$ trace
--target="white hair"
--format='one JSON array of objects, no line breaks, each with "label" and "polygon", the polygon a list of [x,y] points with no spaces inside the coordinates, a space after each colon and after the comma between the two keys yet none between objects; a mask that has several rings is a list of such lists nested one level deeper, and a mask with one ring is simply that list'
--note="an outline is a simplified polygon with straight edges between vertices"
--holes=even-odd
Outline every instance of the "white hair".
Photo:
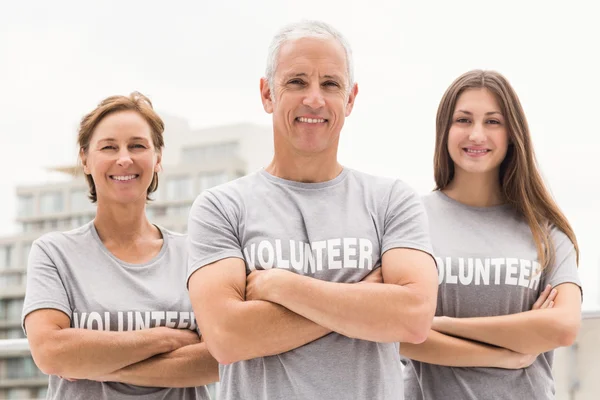
[{"label": "white hair", "polygon": [[274,76],[278,66],[278,57],[282,45],[289,41],[305,38],[334,39],[343,47],[346,57],[348,84],[347,92],[351,92],[354,81],[354,70],[353,65],[352,52],[349,44],[339,31],[328,24],[320,21],[313,21],[309,20],[295,23],[286,26],[279,31],[274,37],[269,47],[265,76],[272,92],[274,88]]}]

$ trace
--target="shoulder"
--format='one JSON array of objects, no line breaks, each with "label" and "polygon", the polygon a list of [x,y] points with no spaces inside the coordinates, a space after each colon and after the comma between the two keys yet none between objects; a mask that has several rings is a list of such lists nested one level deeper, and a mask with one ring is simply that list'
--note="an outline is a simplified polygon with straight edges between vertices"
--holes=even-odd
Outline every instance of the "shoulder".
[{"label": "shoulder", "polygon": [[187,234],[173,231],[167,229],[161,226],[157,226],[160,230],[163,236],[163,240],[165,238],[170,249],[174,249],[184,251],[186,246]]},{"label": "shoulder", "polygon": [[91,221],[82,226],[69,231],[59,232],[53,232],[45,233],[33,242],[32,246],[38,246],[45,249],[58,249],[79,246],[88,242],[91,238],[91,230],[93,226],[93,221]]},{"label": "shoulder", "polygon": [[355,183],[361,186],[366,190],[380,196],[394,196],[418,197],[416,191],[408,184],[400,179],[374,175],[351,169],[349,171],[349,179]]},{"label": "shoulder", "polygon": [[239,203],[254,189],[261,180],[259,173],[257,172],[244,176],[206,190],[199,194],[195,200],[192,209],[196,209],[203,205],[210,205],[215,206]]}]

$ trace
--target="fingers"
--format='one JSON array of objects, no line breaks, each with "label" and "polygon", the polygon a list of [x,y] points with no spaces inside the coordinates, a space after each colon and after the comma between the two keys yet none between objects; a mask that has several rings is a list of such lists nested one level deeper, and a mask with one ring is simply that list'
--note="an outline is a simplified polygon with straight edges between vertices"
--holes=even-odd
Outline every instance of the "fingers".
[{"label": "fingers", "polygon": [[552,308],[554,304],[554,300],[556,296],[557,292],[557,290],[556,289],[552,289],[552,290],[540,308],[540,309],[551,308]]},{"label": "fingers", "polygon": [[533,310],[541,308],[544,303],[549,297],[550,294],[552,290],[551,285],[547,285],[542,292],[532,307]]}]

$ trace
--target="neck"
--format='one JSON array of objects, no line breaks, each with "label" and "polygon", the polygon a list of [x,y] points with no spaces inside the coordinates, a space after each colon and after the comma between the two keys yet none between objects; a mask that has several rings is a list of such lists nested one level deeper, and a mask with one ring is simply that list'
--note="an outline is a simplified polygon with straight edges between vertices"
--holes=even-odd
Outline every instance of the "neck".
[{"label": "neck", "polygon": [[94,224],[101,240],[105,243],[108,241],[112,243],[118,243],[120,247],[125,247],[140,238],[149,236],[160,235],[155,226],[151,224],[146,215],[145,210],[145,201],[142,207],[138,204],[129,204],[125,205],[117,204],[107,204],[99,199],[96,216],[94,220]]},{"label": "neck", "polygon": [[276,149],[272,162],[264,169],[270,174],[277,177],[293,181],[311,183],[325,182],[333,179],[339,175],[343,169],[337,160],[337,146],[332,146],[333,148],[318,154],[300,154],[293,151]]},{"label": "neck", "polygon": [[505,200],[502,193],[498,175],[498,171],[491,172],[487,174],[472,174],[462,171],[456,170],[453,180],[442,191],[451,198],[459,202],[470,206],[481,207],[489,207],[504,204]]}]

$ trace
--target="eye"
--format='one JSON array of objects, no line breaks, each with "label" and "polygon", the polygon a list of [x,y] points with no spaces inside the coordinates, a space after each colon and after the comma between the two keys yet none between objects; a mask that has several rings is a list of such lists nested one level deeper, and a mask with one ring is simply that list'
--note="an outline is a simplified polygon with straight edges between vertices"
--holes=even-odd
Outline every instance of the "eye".
[{"label": "eye", "polygon": [[496,120],[488,120],[487,123],[490,124],[500,124],[500,121]]},{"label": "eye", "polygon": [[142,144],[141,144],[137,143],[139,144],[134,144],[129,147],[140,149],[146,149],[146,146]]},{"label": "eye", "polygon": [[295,85],[303,85],[304,83],[305,82],[300,79],[293,79],[289,81],[288,80],[288,84]]},{"label": "eye", "polygon": [[111,150],[116,148],[116,147],[111,145],[107,145],[107,146],[102,147],[101,150]]},{"label": "eye", "polygon": [[335,87],[340,87],[340,86],[337,82],[333,81],[327,81],[323,83],[324,86]]},{"label": "eye", "polygon": [[458,118],[456,120],[457,123],[467,123],[471,122],[466,118],[462,117]]}]

